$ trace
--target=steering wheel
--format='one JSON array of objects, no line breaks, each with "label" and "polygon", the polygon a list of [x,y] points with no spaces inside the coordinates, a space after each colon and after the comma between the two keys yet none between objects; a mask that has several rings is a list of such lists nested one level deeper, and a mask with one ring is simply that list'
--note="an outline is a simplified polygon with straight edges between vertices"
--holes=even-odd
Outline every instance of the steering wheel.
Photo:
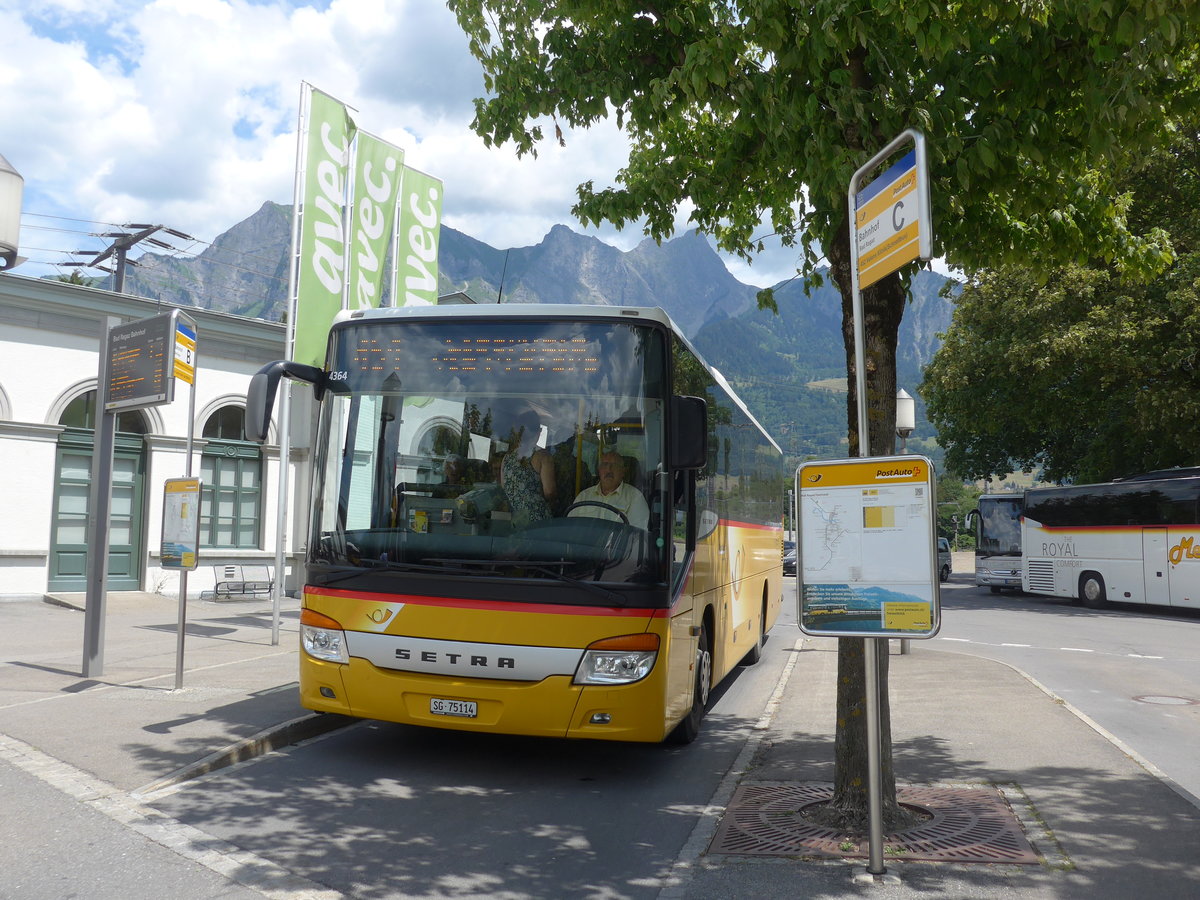
[{"label": "steering wheel", "polygon": [[624,525],[628,526],[630,523],[628,516],[620,510],[608,504],[598,501],[588,500],[574,502],[563,511],[564,516],[568,515],[574,509],[587,506],[595,506],[615,513],[620,519]]}]

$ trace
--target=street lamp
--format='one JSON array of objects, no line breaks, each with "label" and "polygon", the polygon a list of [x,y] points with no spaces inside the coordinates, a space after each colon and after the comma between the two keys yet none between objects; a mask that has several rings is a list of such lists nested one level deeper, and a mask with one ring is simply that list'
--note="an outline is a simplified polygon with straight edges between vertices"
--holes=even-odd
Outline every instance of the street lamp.
[{"label": "street lamp", "polygon": [[907,453],[907,439],[915,427],[915,399],[903,389],[899,389],[896,395],[896,433],[902,440],[901,453]]},{"label": "street lamp", "polygon": [[[898,389],[896,396],[896,433],[901,439],[901,454],[907,454],[907,439],[915,427],[915,399],[903,389]],[[910,644],[909,639],[901,638],[900,643],[900,654],[907,655],[910,651]]]},{"label": "street lamp", "polygon": [[22,204],[23,178],[1,154],[0,156],[0,271],[11,269],[23,260],[17,256],[19,242],[20,218]]}]

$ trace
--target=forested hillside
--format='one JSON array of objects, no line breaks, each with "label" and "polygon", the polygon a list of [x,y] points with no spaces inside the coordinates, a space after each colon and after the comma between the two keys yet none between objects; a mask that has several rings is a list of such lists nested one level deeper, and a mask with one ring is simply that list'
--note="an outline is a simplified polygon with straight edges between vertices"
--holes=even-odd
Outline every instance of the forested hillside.
[{"label": "forested hillside", "polygon": [[[842,339],[840,298],[828,282],[806,296],[800,282],[793,282],[775,291],[780,314],[755,309],[729,320],[710,323],[692,339],[703,355],[724,374],[757,416],[790,455],[844,456],[847,422],[845,385],[846,369]],[[912,280],[913,299],[905,313],[899,336],[897,384],[916,396],[922,370],[939,346],[937,335],[949,328],[953,303],[937,295],[946,278],[924,270]],[[935,436],[924,416],[923,405],[918,397],[918,427],[908,447],[932,453],[934,448],[919,443]]]},{"label": "forested hillside", "polygon": [[[625,252],[559,224],[535,246],[498,250],[450,227],[443,227],[439,252],[441,293],[464,292],[476,303],[597,303],[618,306],[659,306],[665,309],[711,363],[721,370],[791,457],[844,455],[846,426],[845,364],[838,293],[828,282],[805,296],[803,283],[795,280],[775,290],[779,314],[756,309],[755,288],[735,280],[705,237],[691,231],[660,245],[648,240]],[[291,208],[266,202],[256,213],[218,237],[210,248],[194,259],[146,253],[128,275],[127,290],[140,296],[277,321],[286,307]],[[897,383],[915,396],[922,370],[941,343],[937,335],[949,327],[952,303],[938,296],[944,277],[923,270],[913,278],[913,298],[901,325]],[[932,435],[918,397],[918,429],[909,447],[933,454]]]}]

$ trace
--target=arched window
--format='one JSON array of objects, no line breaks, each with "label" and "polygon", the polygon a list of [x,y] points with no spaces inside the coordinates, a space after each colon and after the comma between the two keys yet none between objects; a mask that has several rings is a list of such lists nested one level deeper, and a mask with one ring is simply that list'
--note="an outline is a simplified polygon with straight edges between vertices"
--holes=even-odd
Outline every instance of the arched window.
[{"label": "arched window", "polygon": [[262,511],[262,459],[259,445],[245,440],[244,431],[245,418],[244,409],[238,406],[226,406],[218,409],[206,419],[201,434],[207,441],[201,460],[202,496],[200,530],[201,546],[217,548],[259,548],[260,542]]},{"label": "arched window", "polygon": [[[97,391],[91,390],[77,397],[68,404],[59,419],[59,424],[67,427],[85,429],[95,429]],[[137,410],[118,413],[115,427],[118,433],[145,435],[149,430],[144,416]]]}]

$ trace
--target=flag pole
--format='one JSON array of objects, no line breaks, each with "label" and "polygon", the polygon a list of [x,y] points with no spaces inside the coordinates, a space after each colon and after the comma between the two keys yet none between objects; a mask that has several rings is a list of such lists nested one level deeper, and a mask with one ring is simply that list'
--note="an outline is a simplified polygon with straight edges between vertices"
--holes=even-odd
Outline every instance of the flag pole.
[{"label": "flag pole", "polygon": [[[271,645],[279,645],[281,609],[286,570],[287,504],[290,475],[290,419],[291,379],[282,379],[278,417],[279,457],[276,516],[275,576],[272,591],[272,618]],[[295,350],[295,323],[297,312],[297,297],[300,223],[303,211],[301,207],[306,159],[308,120],[307,111],[311,96],[311,85],[301,82],[297,135],[297,164],[294,183],[290,265],[288,272],[288,299],[285,343],[286,349],[285,358],[293,359]]]}]

